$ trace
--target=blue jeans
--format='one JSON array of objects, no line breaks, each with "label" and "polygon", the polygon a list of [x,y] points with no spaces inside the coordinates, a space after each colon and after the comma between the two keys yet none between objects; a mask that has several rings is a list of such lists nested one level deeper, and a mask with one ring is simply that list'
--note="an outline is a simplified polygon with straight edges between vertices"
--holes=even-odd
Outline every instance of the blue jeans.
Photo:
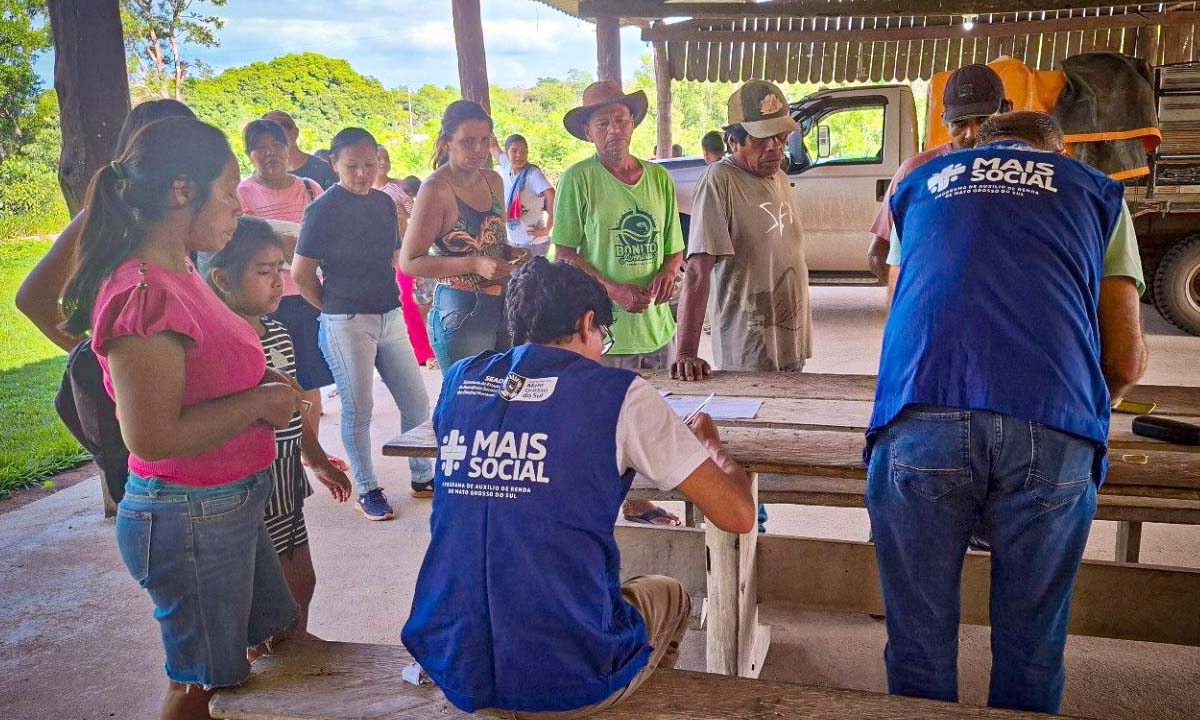
[{"label": "blue jeans", "polygon": [[[429,419],[429,399],[413,351],[401,310],[395,309],[385,314],[321,314],[320,319],[320,346],[333,374],[342,404],[341,435],[358,493],[365,494],[379,487],[373,466],[370,430],[373,407],[373,382],[376,369],[400,411],[402,433],[411,430]],[[413,483],[425,483],[433,478],[432,461],[427,458],[409,458]]]},{"label": "blue jeans", "polygon": [[1093,442],[1042,425],[990,412],[939,407],[911,406],[878,434],[870,457],[866,503],[870,515],[886,613],[888,641],[885,653],[889,690],[893,694],[957,701],[957,661],[961,571],[968,539],[974,530],[992,541],[990,608],[992,665],[989,706],[1052,713],[1058,712],[1065,678],[1063,656],[1072,589],[1096,507],[1095,469],[1098,450]]},{"label": "blue jeans", "polygon": [[507,351],[513,344],[505,316],[504,297],[459,290],[443,285],[438,285],[435,291],[432,309],[428,318],[431,344],[443,373],[455,362],[488,350]]},{"label": "blue jeans", "polygon": [[250,674],[245,651],[284,630],[299,614],[264,523],[263,512],[272,489],[272,476],[268,469],[240,481],[213,487],[182,486],[130,474],[116,519],[116,539],[122,559],[131,575],[151,595],[166,655],[165,672],[174,682],[208,688],[240,685]]}]

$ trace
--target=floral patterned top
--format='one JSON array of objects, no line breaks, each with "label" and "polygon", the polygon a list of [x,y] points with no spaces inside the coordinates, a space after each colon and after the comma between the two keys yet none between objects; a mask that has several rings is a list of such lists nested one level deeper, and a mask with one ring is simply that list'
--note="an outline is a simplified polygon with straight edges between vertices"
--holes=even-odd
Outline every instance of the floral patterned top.
[{"label": "floral patterned top", "polygon": [[[530,259],[529,251],[508,245],[503,207],[488,184],[492,202],[489,210],[481,211],[471,206],[455,194],[459,217],[454,226],[435,240],[430,252],[434,255],[449,257],[463,257],[477,255],[496,257],[506,261],[520,264]],[[486,279],[474,273],[440,278],[437,283],[459,290],[497,296],[503,294],[507,278]]]}]

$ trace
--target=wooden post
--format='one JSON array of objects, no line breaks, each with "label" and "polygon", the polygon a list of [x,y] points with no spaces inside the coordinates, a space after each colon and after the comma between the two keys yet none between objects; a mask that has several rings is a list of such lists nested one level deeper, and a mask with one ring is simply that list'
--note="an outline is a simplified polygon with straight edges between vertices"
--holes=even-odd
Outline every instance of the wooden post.
[{"label": "wooden post", "polygon": [[[705,527],[705,544],[707,567],[706,670],[711,673],[758,678],[770,644],[770,628],[759,624],[756,564],[758,535],[757,527],[745,535],[736,535],[722,531],[710,522]],[[752,498],[757,508],[758,479],[754,473],[751,485]]]},{"label": "wooden post", "polygon": [[621,69],[619,22],[618,18],[610,16],[596,17],[596,29],[598,72],[598,80],[614,80],[618,83],[622,82]]},{"label": "wooden post", "polygon": [[82,209],[88,185],[97,169],[112,160],[118,134],[130,108],[126,61],[118,0],[49,0],[48,7],[55,48],[55,87],[60,109],[62,136],[62,147],[59,164],[59,181],[72,216]]},{"label": "wooden post", "polygon": [[460,83],[460,91],[463,98],[478,103],[490,113],[490,101],[487,72],[485,47],[482,26],[479,0],[452,0],[452,15]]},{"label": "wooden post", "polygon": [[653,46],[653,52],[656,94],[657,140],[658,158],[671,157],[672,139],[672,126],[671,79],[665,41],[654,41]]},{"label": "wooden post", "polygon": [[1142,527],[1142,522],[1121,520],[1117,524],[1115,559],[1117,562],[1138,563],[1140,556],[1140,547]]}]

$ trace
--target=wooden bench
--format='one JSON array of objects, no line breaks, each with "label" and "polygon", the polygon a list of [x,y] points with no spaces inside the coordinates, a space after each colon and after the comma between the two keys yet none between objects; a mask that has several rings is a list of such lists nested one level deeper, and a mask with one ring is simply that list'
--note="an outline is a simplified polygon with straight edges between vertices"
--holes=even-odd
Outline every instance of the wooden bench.
[{"label": "wooden bench", "polygon": [[[1076,578],[1068,633],[1076,635],[1200,647],[1200,612],[1196,611],[1200,590],[1200,569],[1084,560]],[[737,600],[742,608],[764,604],[821,611],[884,615],[884,611],[873,547],[871,543],[767,534],[753,538],[755,578],[748,595]],[[679,580],[693,597],[712,591],[713,553],[705,530],[623,525],[614,529],[622,558],[622,578],[642,574],[667,574]],[[987,554],[967,553],[962,576],[962,624],[988,625],[991,558]],[[710,608],[707,622],[716,620]]]},{"label": "wooden bench", "polygon": [[[433,685],[414,686],[401,680],[401,670],[412,661],[403,647],[333,642],[285,644],[275,653],[256,661],[251,679],[241,688],[218,691],[209,705],[213,717],[228,720],[450,720],[479,717],[456,710]],[[1045,720],[1056,716],[1000,710],[848,690],[788,684],[675,670],[657,671],[627,702],[593,716],[598,720],[697,720],[703,718],[737,720],[843,720],[850,718],[933,720]]]}]

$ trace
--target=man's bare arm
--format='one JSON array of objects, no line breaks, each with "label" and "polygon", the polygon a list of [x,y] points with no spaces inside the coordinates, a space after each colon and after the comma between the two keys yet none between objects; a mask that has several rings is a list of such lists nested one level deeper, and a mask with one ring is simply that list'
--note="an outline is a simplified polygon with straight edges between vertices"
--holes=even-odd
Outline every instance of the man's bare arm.
[{"label": "man's bare arm", "polygon": [[1101,364],[1106,383],[1113,398],[1119,398],[1133,388],[1144,373],[1146,368],[1148,353],[1142,333],[1139,296],[1136,284],[1131,277],[1115,276],[1102,279],[1098,311],[1101,345]]}]

